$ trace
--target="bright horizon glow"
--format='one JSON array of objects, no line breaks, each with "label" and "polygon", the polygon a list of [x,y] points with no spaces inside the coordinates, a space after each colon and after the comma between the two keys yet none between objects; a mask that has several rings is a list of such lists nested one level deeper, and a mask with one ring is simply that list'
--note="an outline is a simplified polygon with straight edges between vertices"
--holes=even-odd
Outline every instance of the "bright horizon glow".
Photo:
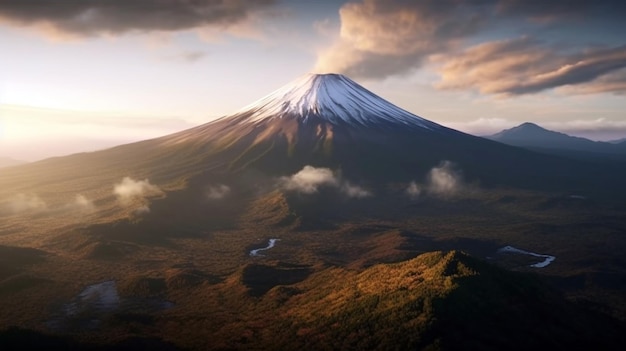
[{"label": "bright horizon glow", "polygon": [[[611,18],[586,16],[584,20],[594,24],[593,29],[580,34],[580,25],[563,16],[561,25],[552,28],[549,23],[527,22],[519,13],[535,16],[534,8],[522,8],[514,14],[500,14],[509,20],[505,29],[497,22],[464,34],[451,31],[448,37],[429,37],[439,24],[419,17],[431,10],[426,3],[383,2],[391,10],[384,16],[359,0],[348,5],[340,1],[319,3],[286,0],[275,4],[240,9],[243,17],[230,26],[190,23],[180,29],[152,28],[134,31],[124,31],[128,23],[112,21],[102,24],[112,26],[109,32],[96,33],[86,24],[72,28],[32,26],[28,17],[6,21],[0,6],[0,40],[4,43],[0,66],[12,68],[5,71],[0,82],[0,156],[30,161],[77,152],[89,151],[164,135],[202,124],[234,112],[301,76],[323,66],[326,74],[338,70],[374,93],[408,111],[431,121],[475,135],[488,135],[529,121],[549,129],[597,140],[626,138],[626,68],[620,68],[590,79],[589,75],[607,67],[626,67],[626,44],[613,28]],[[451,10],[445,13],[432,12],[442,25],[463,23],[465,14]],[[513,64],[526,65],[527,74],[518,76]],[[393,25],[403,18],[406,28]],[[466,61],[476,63],[471,68],[464,67]],[[368,0],[368,4],[378,4],[382,0]],[[488,61],[493,57],[504,57],[499,61]],[[125,5],[121,2],[117,5],[122,12]],[[556,20],[558,14],[545,14]],[[484,82],[485,77],[498,77]]]}]

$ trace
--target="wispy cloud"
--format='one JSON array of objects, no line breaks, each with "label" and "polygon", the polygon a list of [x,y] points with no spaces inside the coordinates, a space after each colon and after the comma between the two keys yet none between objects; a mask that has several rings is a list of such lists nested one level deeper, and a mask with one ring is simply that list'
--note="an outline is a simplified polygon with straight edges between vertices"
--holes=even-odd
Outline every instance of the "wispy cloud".
[{"label": "wispy cloud", "polygon": [[88,213],[92,212],[96,210],[94,203],[85,196],[81,194],[77,194],[74,199],[74,201],[68,204],[63,209],[67,211]]},{"label": "wispy cloud", "polygon": [[430,170],[427,175],[425,184],[421,185],[414,181],[410,182],[408,186],[405,190],[405,194],[411,198],[416,199],[424,193],[433,196],[447,198],[458,194],[463,188],[463,183],[460,171],[456,169],[455,164],[449,161],[444,160]]},{"label": "wispy cloud", "polygon": [[150,183],[148,179],[138,181],[128,177],[124,177],[120,183],[115,184],[113,192],[121,203],[127,204],[135,200],[142,200],[149,196],[162,194],[161,190],[156,186]]},{"label": "wispy cloud", "polygon": [[185,51],[174,54],[165,56],[166,59],[177,61],[185,63],[194,63],[199,61],[205,58],[208,54],[204,51]]},{"label": "wispy cloud", "polygon": [[414,181],[413,180],[405,190],[406,194],[411,198],[414,199],[419,197],[422,192],[422,187],[419,185]]},{"label": "wispy cloud", "polygon": [[470,47],[461,53],[454,53],[434,58],[434,62],[442,62],[441,80],[436,86],[441,89],[474,89],[483,93],[517,95],[533,93],[564,86],[575,86],[593,82],[593,86],[569,91],[594,92],[621,91],[626,85],[626,79],[606,78],[613,72],[626,68],[626,46],[592,50],[584,53],[563,54],[545,44],[524,37],[515,39],[489,42]]},{"label": "wispy cloud", "polygon": [[217,185],[208,187],[206,194],[207,198],[210,199],[214,200],[221,199],[229,195],[232,189],[228,186],[223,184],[219,184]]},{"label": "wispy cloud", "polygon": [[454,164],[451,162],[446,160],[441,162],[438,166],[431,169],[427,178],[427,188],[429,192],[436,195],[447,196],[454,195],[460,190],[461,184],[461,180],[460,173],[454,169]]},{"label": "wispy cloud", "polygon": [[52,216],[70,213],[77,213],[81,214],[92,213],[97,209],[94,203],[82,194],[77,194],[72,201],[64,204],[58,204],[51,206],[46,203],[42,198],[35,194],[29,194],[21,193],[11,197],[4,201],[0,202],[0,214],[8,215],[15,214],[46,214]]},{"label": "wispy cloud", "polygon": [[289,177],[282,177],[280,181],[284,189],[299,192],[305,194],[312,194],[318,192],[319,187],[324,186],[336,186],[340,183],[333,173],[329,168],[317,168],[307,165],[300,171]]},{"label": "wispy cloud", "polygon": [[44,212],[48,210],[48,207],[45,201],[35,194],[30,194],[20,193],[4,201],[1,206],[2,212],[6,214],[36,213]]},{"label": "wispy cloud", "polygon": [[150,213],[150,207],[147,205],[143,205],[135,209],[134,213],[138,215],[142,215]]},{"label": "wispy cloud", "polygon": [[281,187],[286,190],[293,191],[303,194],[313,194],[318,192],[320,188],[326,186],[336,188],[345,195],[352,198],[362,198],[369,197],[373,195],[369,190],[341,179],[329,168],[318,168],[308,165],[303,167],[303,169],[289,177],[280,177],[279,182]]},{"label": "wispy cloud", "polygon": [[142,214],[150,212],[148,197],[162,195],[163,193],[158,187],[150,183],[148,179],[142,180],[135,180],[129,177],[124,177],[121,182],[114,185],[113,192],[120,204],[125,207],[136,206],[135,213]]},{"label": "wispy cloud", "polygon": [[341,191],[346,195],[349,197],[354,198],[363,198],[372,196],[372,193],[364,188],[361,187],[356,185],[351,184],[348,182],[344,182],[342,186],[341,187]]}]

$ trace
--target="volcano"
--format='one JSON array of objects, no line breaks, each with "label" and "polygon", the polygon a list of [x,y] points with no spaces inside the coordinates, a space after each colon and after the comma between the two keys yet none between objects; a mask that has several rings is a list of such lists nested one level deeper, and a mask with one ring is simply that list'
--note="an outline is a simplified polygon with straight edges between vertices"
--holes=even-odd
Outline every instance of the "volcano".
[{"label": "volcano", "polygon": [[[603,171],[583,163],[541,154],[463,133],[438,124],[408,112],[381,98],[345,76],[337,74],[310,74],[299,78],[233,114],[175,134],[100,151],[50,159],[4,170],[0,175],[0,182],[8,194],[22,192],[51,192],[71,194],[94,191],[104,184],[111,184],[126,176],[149,179],[166,189],[179,189],[195,182],[226,181],[248,184],[251,178],[268,180],[293,174],[307,166],[328,168],[340,172],[347,179],[382,189],[395,182],[405,183],[424,180],[432,168],[444,162],[455,165],[467,180],[489,187],[498,186],[540,190],[562,191],[605,188],[606,184],[622,183],[620,175],[611,169]],[[73,187],[69,193],[62,185],[70,183]],[[72,182],[67,178],[68,173],[80,181]]]},{"label": "volcano", "polygon": [[597,179],[597,174],[578,164],[552,157],[548,157],[473,136],[448,128],[404,110],[381,98],[347,77],[339,74],[310,74],[299,78],[233,114],[195,128],[134,146],[147,147],[153,154],[156,150],[169,154],[168,158],[182,162],[186,153],[203,161],[180,166],[193,168],[196,172],[231,173],[251,172],[274,177],[295,173],[307,165],[341,170],[342,174],[359,182],[371,182],[378,184],[424,178],[431,168],[442,162],[450,162],[458,167],[468,179],[489,186],[509,186],[541,189],[564,190],[589,184],[589,178]]}]

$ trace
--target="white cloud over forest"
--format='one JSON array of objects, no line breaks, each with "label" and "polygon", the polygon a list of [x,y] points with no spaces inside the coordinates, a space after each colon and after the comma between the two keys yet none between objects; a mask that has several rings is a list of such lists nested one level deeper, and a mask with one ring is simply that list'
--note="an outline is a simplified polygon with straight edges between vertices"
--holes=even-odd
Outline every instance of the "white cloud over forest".
[{"label": "white cloud over forest", "polygon": [[318,192],[320,188],[326,186],[336,188],[345,195],[351,198],[365,198],[373,195],[369,190],[341,179],[331,169],[322,167],[318,168],[308,165],[300,171],[288,177],[281,177],[279,180],[280,185],[284,190],[297,192],[303,194],[313,194]]}]

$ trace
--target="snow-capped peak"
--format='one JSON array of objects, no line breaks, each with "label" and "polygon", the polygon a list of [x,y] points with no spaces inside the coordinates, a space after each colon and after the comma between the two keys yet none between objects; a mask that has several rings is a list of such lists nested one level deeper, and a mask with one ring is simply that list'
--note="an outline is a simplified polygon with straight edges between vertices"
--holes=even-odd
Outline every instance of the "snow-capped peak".
[{"label": "snow-capped peak", "polygon": [[374,94],[347,77],[339,74],[309,74],[295,80],[261,99],[241,109],[236,115],[246,115],[245,122],[252,123],[257,123],[277,118],[302,118],[305,122],[311,117],[321,119],[334,124],[341,123],[369,125],[384,123],[393,123],[432,129],[440,128],[440,125],[417,116],[398,107]]}]

